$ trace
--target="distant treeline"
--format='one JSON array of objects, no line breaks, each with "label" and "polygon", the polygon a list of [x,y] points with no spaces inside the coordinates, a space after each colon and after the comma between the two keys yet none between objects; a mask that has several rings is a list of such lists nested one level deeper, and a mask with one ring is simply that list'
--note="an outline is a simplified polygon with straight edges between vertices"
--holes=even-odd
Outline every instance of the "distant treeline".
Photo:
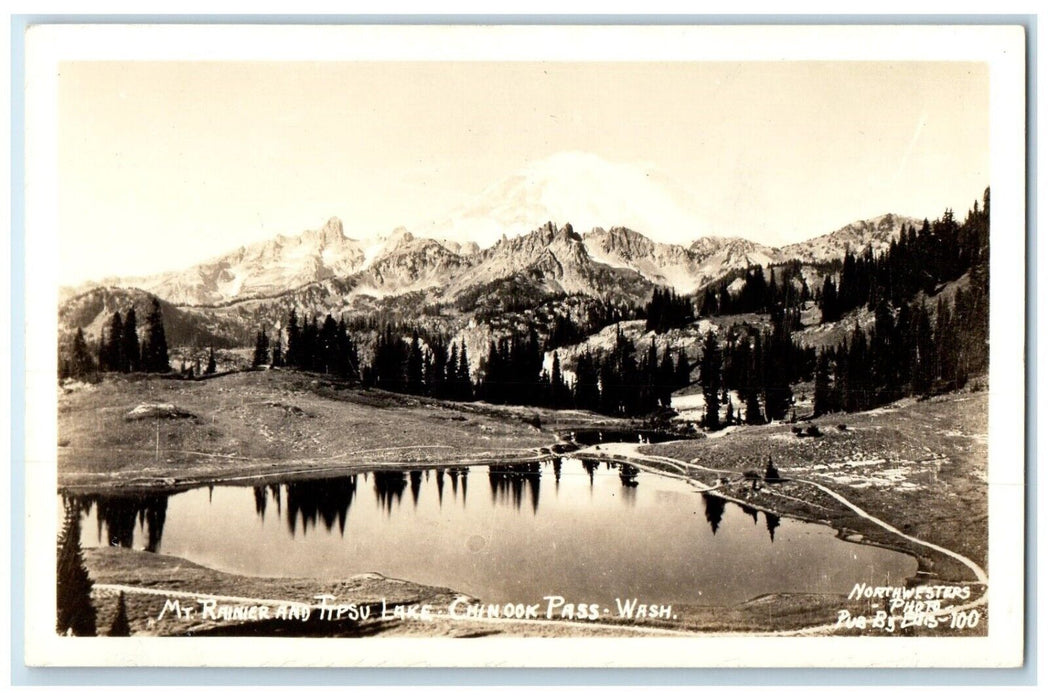
[{"label": "distant treeline", "polygon": [[[777,308],[771,312],[772,329],[768,331],[729,329],[725,334],[724,343],[712,330],[705,335],[700,364],[700,381],[705,401],[704,426],[714,431],[723,425],[720,415],[720,407],[727,406],[725,423],[759,424],[786,418],[793,404],[792,384],[811,378],[816,358],[815,350],[802,348],[793,341],[790,330],[796,323],[797,310]],[[741,406],[733,406],[728,393],[731,389],[737,392]]]},{"label": "distant treeline", "polygon": [[135,308],[130,308],[124,318],[116,311],[101,332],[97,351],[93,351],[88,345],[81,328],[77,329],[70,347],[59,352],[59,379],[84,378],[99,372],[154,372],[165,373],[171,370],[160,302],[154,297],[150,311],[147,317],[145,337],[140,343]]},{"label": "distant treeline", "polygon": [[[770,313],[777,308],[792,308],[812,299],[812,294],[801,272],[801,264],[796,260],[770,269],[767,279],[762,266],[752,266],[740,275],[730,276],[708,287],[699,294],[696,303],[700,317],[750,313]],[[730,289],[740,278],[742,281],[738,292],[732,293]]]},{"label": "distant treeline", "polygon": [[[884,299],[895,309],[907,304],[920,292],[931,296],[942,283],[956,280],[971,269],[975,275],[987,270],[989,250],[989,224],[990,192],[988,188],[984,191],[982,208],[977,200],[962,224],[958,224],[951,209],[947,209],[942,217],[930,224],[926,218],[919,231],[912,226],[904,230],[898,239],[892,241],[887,251],[875,257],[869,247],[858,257],[848,250],[843,259],[838,283],[829,275],[824,279],[820,302],[824,322],[838,320],[844,314],[863,305],[872,310]],[[988,275],[973,285],[988,288]]]},{"label": "distant treeline", "polygon": [[848,338],[835,347],[826,348],[819,354],[815,376],[815,415],[837,410],[861,411],[891,402],[907,395],[923,395],[957,389],[966,385],[970,375],[987,370],[989,357],[988,290],[976,280],[983,275],[973,267],[971,284],[966,288],[959,288],[952,303],[941,298],[937,301],[934,322],[922,297],[894,312],[885,298],[879,301],[875,310],[875,321],[872,328],[864,330],[857,323]]},{"label": "distant treeline", "polygon": [[286,366],[302,370],[333,374],[342,377],[359,377],[359,359],[356,344],[347,329],[345,321],[336,321],[329,313],[321,323],[316,316],[300,323],[296,312],[293,308],[289,314],[286,329],[287,344],[285,349],[279,334],[270,339],[263,328],[256,335],[256,344],[252,362],[253,366],[269,365],[279,367]]},{"label": "distant treeline", "polygon": [[[823,295],[824,318],[832,319],[864,304],[874,311],[874,325],[866,331],[857,324],[845,341],[820,353],[816,373],[815,414],[836,410],[859,411],[887,403],[906,395],[920,395],[964,387],[970,375],[987,370],[989,358],[989,241],[990,189],[985,190],[981,209],[977,201],[962,224],[957,224],[950,209],[931,225],[926,220],[918,232],[911,228],[883,254],[875,258],[868,252],[860,258],[845,256],[838,289],[828,277]],[[926,299],[949,282],[958,282],[952,303],[939,297],[932,320]],[[967,273],[967,285],[959,281]]]},{"label": "distant treeline", "polygon": [[436,398],[469,401],[474,398],[474,388],[470,378],[468,351],[465,343],[448,346],[446,340],[439,336],[434,336],[424,343],[418,329],[412,329],[410,342],[388,325],[378,336],[373,363],[363,368],[362,379],[365,386],[373,386],[390,391],[431,396]]},{"label": "distant treeline", "polygon": [[[671,393],[688,383],[691,367],[683,350],[675,358],[667,345],[660,357],[653,339],[640,359],[633,342],[618,330],[614,348],[606,353],[587,351],[577,357],[574,382],[567,380],[555,347],[556,331],[542,342],[536,329],[514,333],[490,343],[476,378],[471,373],[467,344],[449,343],[445,337],[408,326],[388,324],[377,334],[372,363],[362,363],[346,324],[328,316],[322,324],[315,319],[300,325],[294,311],[288,319],[286,352],[282,353],[279,337],[274,341],[262,330],[257,335],[254,365],[271,364],[359,379],[363,385],[396,392],[462,401],[481,399],[492,403],[567,408],[577,407],[619,416],[643,415],[669,405]],[[549,368],[544,367],[546,352],[553,352]]]},{"label": "distant treeline", "polygon": [[692,323],[695,317],[695,311],[692,299],[688,296],[680,296],[672,289],[667,289],[656,287],[653,291],[652,298],[644,308],[645,326],[646,330],[661,334],[672,328],[684,327]]},{"label": "distant treeline", "polygon": [[517,333],[490,343],[477,387],[478,395],[491,403],[586,409],[610,415],[625,416],[644,415],[669,405],[671,392],[688,384],[690,371],[688,360],[681,350],[675,363],[669,346],[664,347],[661,360],[653,339],[640,360],[633,342],[617,329],[615,345],[608,353],[597,353],[587,350],[576,358],[574,383],[565,379],[558,351],[553,351],[549,370],[545,369],[543,360],[547,349],[541,345],[534,329],[526,333]]}]

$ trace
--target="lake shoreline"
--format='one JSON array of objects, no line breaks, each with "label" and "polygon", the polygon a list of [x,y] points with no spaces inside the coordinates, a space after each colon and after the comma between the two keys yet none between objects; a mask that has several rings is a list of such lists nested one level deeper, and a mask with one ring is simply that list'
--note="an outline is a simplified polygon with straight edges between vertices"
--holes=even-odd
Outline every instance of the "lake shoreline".
[{"label": "lake shoreline", "polygon": [[[334,476],[376,469],[409,469],[519,463],[543,459],[574,448],[559,436],[572,430],[641,430],[649,427],[638,421],[603,416],[585,411],[455,402],[384,392],[310,373],[273,370],[234,373],[204,382],[168,378],[108,376],[97,385],[81,385],[59,394],[58,488],[71,491],[136,491],[186,487],[229,480],[267,482],[286,476]],[[171,407],[165,415],[134,418],[146,407],[161,405]]]}]

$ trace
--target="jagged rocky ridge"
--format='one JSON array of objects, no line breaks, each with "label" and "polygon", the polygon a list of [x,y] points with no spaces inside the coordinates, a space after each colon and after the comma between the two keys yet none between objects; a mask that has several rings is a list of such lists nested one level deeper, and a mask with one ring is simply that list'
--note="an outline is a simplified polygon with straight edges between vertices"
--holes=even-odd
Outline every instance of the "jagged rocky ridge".
[{"label": "jagged rocky ridge", "polygon": [[79,294],[67,293],[59,311],[62,331],[83,327],[88,337],[95,336],[102,316],[138,303],[151,293],[166,301],[165,318],[176,324],[174,342],[236,344],[248,342],[255,329],[263,325],[278,326],[292,308],[319,314],[364,314],[379,311],[405,318],[429,315],[461,327],[464,316],[485,315],[540,303],[545,299],[578,296],[618,303],[644,304],[656,284],[689,294],[730,272],[755,265],[768,266],[795,259],[811,265],[841,258],[846,249],[860,250],[869,244],[877,252],[887,247],[903,226],[919,223],[912,219],[891,214],[856,222],[826,235],[778,249],[739,238],[703,237],[688,246],[660,243],[626,227],[596,228],[581,234],[569,224],[558,226],[550,222],[524,235],[505,236],[489,247],[416,237],[402,228],[374,240],[346,237],[341,221],[333,217],[322,228],[245,247],[188,269],[148,277],[108,280],[102,285],[86,285]]}]

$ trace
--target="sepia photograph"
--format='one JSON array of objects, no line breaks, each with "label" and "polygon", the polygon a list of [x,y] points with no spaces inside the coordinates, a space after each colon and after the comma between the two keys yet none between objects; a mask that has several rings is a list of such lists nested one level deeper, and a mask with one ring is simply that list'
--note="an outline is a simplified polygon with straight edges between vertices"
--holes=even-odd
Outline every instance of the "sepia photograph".
[{"label": "sepia photograph", "polygon": [[214,28],[190,54],[183,27],[48,27],[30,44],[28,140],[27,278],[41,270],[29,311],[31,435],[27,448],[27,649],[30,663],[88,665],[342,664],[477,665],[1021,665],[1023,606],[1023,33],[1020,27],[799,28],[400,27]]}]

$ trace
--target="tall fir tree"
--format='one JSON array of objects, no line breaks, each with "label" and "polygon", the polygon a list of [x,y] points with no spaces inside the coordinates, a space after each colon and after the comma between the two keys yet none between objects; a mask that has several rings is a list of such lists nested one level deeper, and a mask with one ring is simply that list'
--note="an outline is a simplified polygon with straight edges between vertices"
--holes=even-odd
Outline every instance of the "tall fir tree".
[{"label": "tall fir tree", "polygon": [[205,372],[206,375],[211,375],[216,373],[217,368],[215,355],[213,345],[209,350],[209,354]]},{"label": "tall fir tree", "polygon": [[676,376],[676,380],[675,384],[677,388],[683,388],[691,384],[691,367],[685,351],[682,347],[679,351],[675,368]]},{"label": "tall fir tree", "polygon": [[127,372],[124,360],[123,332],[123,323],[121,315],[119,311],[113,314],[104,334],[104,342],[100,344],[100,363],[102,370],[110,372]]},{"label": "tall fir tree", "polygon": [[408,352],[406,372],[407,392],[416,395],[423,393],[423,360],[419,336],[416,330],[413,334]]},{"label": "tall fir tree", "polygon": [[141,370],[140,346],[140,340],[138,336],[136,311],[133,305],[128,311],[123,323],[122,352],[125,371],[132,372],[136,372]]},{"label": "tall fir tree", "polygon": [[278,334],[273,341],[270,361],[272,367],[280,367],[284,366],[284,356],[280,337],[278,332]]},{"label": "tall fir tree", "polygon": [[746,414],[745,422],[750,425],[757,425],[765,423],[765,418],[762,412],[759,397],[763,376],[764,358],[764,349],[761,337],[758,333],[753,339],[753,346],[750,355],[750,363],[747,373],[747,380],[743,387]]},{"label": "tall fir tree", "polygon": [[295,368],[302,368],[302,361],[300,355],[300,331],[297,316],[295,309],[291,309],[288,320],[287,329],[287,349],[285,355],[285,361],[288,366]]},{"label": "tall fir tree", "polygon": [[257,368],[265,365],[269,358],[268,339],[264,329],[256,332],[256,339],[252,362],[252,366]]},{"label": "tall fir tree", "polygon": [[676,372],[669,345],[667,344],[664,350],[661,362],[659,366],[657,383],[658,391],[658,399],[661,405],[666,408],[670,408],[672,397],[672,393],[676,387]]},{"label": "tall fir tree", "polygon": [[163,373],[170,371],[170,363],[161,307],[159,300],[153,296],[151,309],[147,319],[148,328],[142,352],[142,362],[144,371],[150,372]]},{"label": "tall fir tree", "polygon": [[78,327],[73,342],[68,365],[68,372],[71,377],[81,379],[93,374],[95,370],[95,362],[88,348],[82,329]]},{"label": "tall fir tree", "polygon": [[456,393],[458,400],[469,401],[473,401],[474,395],[473,384],[470,377],[470,371],[467,346],[464,340],[460,350],[456,384],[457,386]]},{"label": "tall fir tree", "polygon": [[84,563],[80,542],[80,513],[77,504],[71,501],[66,504],[65,522],[59,539],[57,557],[57,617],[56,628],[59,634],[77,636],[95,636],[97,632],[96,625],[96,613],[90,597],[93,584]]},{"label": "tall fir tree", "polygon": [[721,427],[719,418],[722,360],[721,352],[716,335],[712,330],[707,332],[703,344],[703,354],[700,363],[700,381],[702,386],[705,403],[704,424],[707,429],[713,431],[717,430]]},{"label": "tall fir tree", "polygon": [[600,405],[599,370],[591,353],[588,349],[576,359],[576,377],[574,390],[576,406],[581,409],[596,411]]},{"label": "tall fir tree", "polygon": [[831,391],[830,382],[829,359],[826,350],[819,353],[816,367],[813,403],[813,416],[817,417],[831,411]]}]

